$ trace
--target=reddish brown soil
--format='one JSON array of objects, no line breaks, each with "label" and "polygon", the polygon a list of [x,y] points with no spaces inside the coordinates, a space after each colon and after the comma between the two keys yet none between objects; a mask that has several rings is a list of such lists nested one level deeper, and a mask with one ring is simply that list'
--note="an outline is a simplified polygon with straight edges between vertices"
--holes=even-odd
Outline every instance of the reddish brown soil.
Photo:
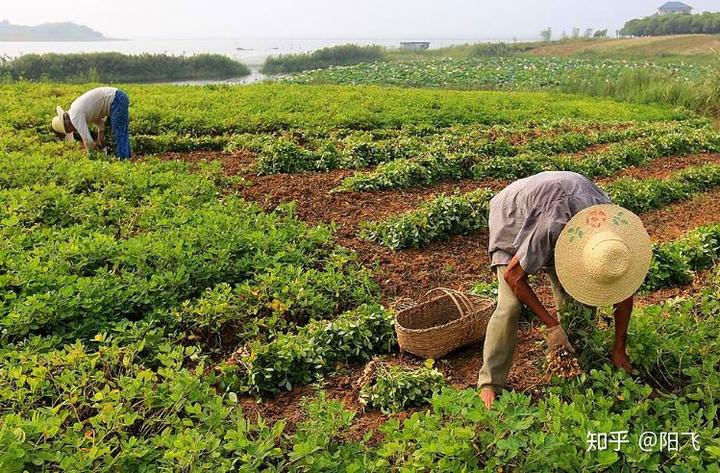
[{"label": "reddish brown soil", "polygon": [[359,239],[357,235],[360,222],[381,220],[389,216],[414,209],[422,202],[443,193],[466,192],[483,187],[499,190],[508,183],[496,180],[441,183],[432,187],[376,192],[330,192],[353,171],[339,170],[326,173],[282,174],[266,176],[246,176],[252,184],[239,190],[246,199],[258,202],[266,209],[274,209],[279,203],[292,201],[297,202],[297,216],[310,224],[334,222],[337,226],[336,237],[339,243],[358,252],[361,261],[370,266],[379,265],[378,282],[387,301],[406,296],[417,298],[433,287],[450,286],[457,289],[467,289],[480,278],[489,278],[486,231],[467,236],[456,236],[446,241],[437,242],[420,250],[393,251],[381,245]]},{"label": "reddish brown soil", "polygon": [[714,270],[706,270],[698,273],[690,285],[686,286],[667,288],[639,297],[637,301],[638,305],[649,305],[658,304],[673,298],[687,298],[701,293],[708,285],[714,273]]},{"label": "reddish brown soil", "polygon": [[416,208],[421,202],[432,198],[440,194],[464,193],[481,188],[502,189],[508,182],[495,180],[479,181],[466,180],[442,183],[432,186],[418,188],[369,192],[330,192],[335,188],[347,177],[355,172],[350,170],[337,170],[324,173],[278,174],[266,176],[247,176],[252,185],[241,190],[241,194],[249,200],[259,202],[265,209],[273,209],[281,202],[296,201],[298,217],[310,223],[335,222],[354,230],[359,222],[383,219],[390,215],[405,212]]},{"label": "reddish brown soil", "polygon": [[155,156],[161,160],[174,161],[182,161],[194,163],[221,161],[224,173],[229,176],[234,176],[244,173],[254,161],[255,157],[252,153],[246,150],[239,150],[238,152],[232,153],[202,151],[186,153],[165,153]]},{"label": "reddish brown soil", "polygon": [[664,179],[668,177],[673,173],[689,167],[712,163],[716,164],[720,163],[720,154],[700,154],[698,155],[672,157],[666,157],[653,160],[642,166],[632,167],[627,168],[611,176],[597,180],[598,183],[608,183],[621,178],[650,179],[648,178]]},{"label": "reddish brown soil", "polygon": [[698,195],[689,200],[671,205],[664,208],[643,214],[642,219],[651,237],[655,241],[662,242],[677,239],[691,229],[710,224],[720,221],[720,188]]}]

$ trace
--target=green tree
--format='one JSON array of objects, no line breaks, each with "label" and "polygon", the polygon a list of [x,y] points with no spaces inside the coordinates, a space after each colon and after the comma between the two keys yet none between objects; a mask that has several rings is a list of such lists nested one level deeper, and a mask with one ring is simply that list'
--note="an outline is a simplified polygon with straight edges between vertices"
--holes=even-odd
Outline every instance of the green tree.
[{"label": "green tree", "polygon": [[641,19],[636,19],[628,21],[619,33],[624,36],[657,36],[683,34],[716,34],[720,33],[720,13],[714,13],[706,12],[698,15],[688,14],[677,14],[671,15],[653,16]]},{"label": "green tree", "polygon": [[548,27],[540,32],[541,37],[544,42],[550,42],[552,39],[552,28]]}]

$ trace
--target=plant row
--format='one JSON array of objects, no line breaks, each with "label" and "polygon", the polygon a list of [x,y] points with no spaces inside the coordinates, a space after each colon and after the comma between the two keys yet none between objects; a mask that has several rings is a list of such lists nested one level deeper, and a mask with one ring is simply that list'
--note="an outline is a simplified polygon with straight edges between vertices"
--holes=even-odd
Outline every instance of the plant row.
[{"label": "plant row", "polygon": [[[441,195],[422,204],[418,209],[402,214],[392,216],[381,222],[363,222],[360,233],[361,237],[378,242],[393,249],[418,248],[425,246],[434,241],[446,239],[453,235],[466,234],[487,228],[488,222],[489,203],[494,194],[489,189],[479,189],[465,194]],[[691,167],[673,174],[666,179],[619,179],[603,187],[614,203],[636,212],[642,212],[663,207],[668,204],[686,199],[695,194],[720,186],[720,165],[710,163],[702,166]]]},{"label": "plant row", "polygon": [[[337,129],[329,130],[290,130],[279,133],[236,133],[197,135],[185,133],[167,132],[155,135],[149,134],[132,134],[131,139],[134,152],[140,155],[170,152],[216,151],[232,152],[241,149],[250,150],[258,155],[254,167],[259,174],[288,173],[337,169],[357,169],[399,159],[417,156],[432,150],[437,153],[482,152],[511,152],[502,150],[514,148],[507,141],[527,140],[532,137],[538,137],[533,141],[532,150],[573,149],[569,141],[581,142],[584,134],[613,129],[634,128],[636,124],[572,120],[560,120],[520,126],[514,125],[460,125],[447,128],[439,128],[424,126],[407,126],[397,129],[379,129],[363,131]],[[489,138],[500,142],[491,146]]]},{"label": "plant row", "polygon": [[479,189],[465,194],[441,195],[424,203],[416,210],[403,214],[392,216],[381,222],[367,222],[363,224],[359,235],[363,238],[378,242],[393,249],[420,248],[425,246],[434,241],[445,239],[452,235],[467,234],[487,227],[488,223],[489,203],[493,195],[492,191],[488,189]]},{"label": "plant row", "polygon": [[697,228],[686,235],[676,240],[654,245],[653,252],[653,259],[649,274],[644,284],[643,288],[648,291],[652,291],[667,287],[686,285],[692,282],[698,272],[713,267],[720,257],[720,225],[715,224]]},{"label": "plant row", "polygon": [[339,316],[334,321],[315,321],[299,329],[297,333],[279,334],[270,342],[256,341],[240,348],[231,359],[217,367],[224,388],[236,392],[248,392],[258,395],[272,394],[284,390],[291,390],[293,386],[312,382],[322,375],[335,369],[336,365],[370,360],[373,356],[391,351],[395,347],[394,316],[379,305],[364,305]]},{"label": "plant row", "polygon": [[331,136],[310,136],[306,133],[289,133],[274,141],[270,141],[258,151],[257,172],[262,174],[325,171],[333,169],[357,169],[403,159],[411,159],[430,154],[447,156],[480,155],[513,155],[523,149],[548,152],[578,151],[584,147],[586,142],[599,133],[607,133],[606,139],[612,139],[612,132],[617,133],[619,139],[644,133],[637,128],[653,127],[658,125],[638,125],[634,123],[620,123],[574,120],[560,120],[518,125],[460,125],[442,129],[426,129],[422,127],[405,127],[399,130],[389,130],[347,133]]},{"label": "plant row", "polygon": [[[698,130],[694,127],[672,123],[644,128],[572,135],[565,141],[561,140],[553,147],[531,142],[519,149],[508,146],[503,148],[488,146],[487,152],[451,155],[430,153],[417,159],[396,160],[377,167],[374,171],[358,173],[345,179],[336,190],[360,191],[377,190],[431,185],[440,181],[457,180],[470,178],[480,180],[489,178],[516,179],[528,176],[544,170],[560,170],[575,171],[590,177],[609,175],[631,165],[640,165],[650,160],[665,156],[717,151],[720,147],[720,136],[708,127]],[[580,156],[554,153],[574,152],[595,145],[624,139],[629,141],[611,144],[607,149]]]}]

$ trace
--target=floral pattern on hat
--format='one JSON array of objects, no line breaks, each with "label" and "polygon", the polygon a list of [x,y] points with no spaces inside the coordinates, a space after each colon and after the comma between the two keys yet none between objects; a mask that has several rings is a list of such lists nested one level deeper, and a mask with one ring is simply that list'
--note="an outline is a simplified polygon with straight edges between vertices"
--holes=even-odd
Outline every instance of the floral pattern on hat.
[{"label": "floral pattern on hat", "polygon": [[600,210],[592,210],[588,215],[586,219],[586,223],[591,227],[596,229],[600,228],[606,224],[608,219],[607,215],[604,211]]},{"label": "floral pattern on hat", "polygon": [[579,227],[569,228],[568,232],[570,236],[570,242],[574,242],[575,240],[579,240],[583,238],[584,234],[584,231]]},{"label": "floral pattern on hat", "polygon": [[624,225],[628,225],[630,224],[625,213],[621,210],[618,214],[613,217],[612,222],[614,225],[619,226]]}]

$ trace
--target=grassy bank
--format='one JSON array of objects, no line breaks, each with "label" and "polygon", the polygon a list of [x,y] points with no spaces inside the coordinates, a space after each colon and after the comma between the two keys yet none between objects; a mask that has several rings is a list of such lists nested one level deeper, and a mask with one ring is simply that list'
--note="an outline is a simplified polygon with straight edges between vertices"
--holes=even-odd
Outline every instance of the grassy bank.
[{"label": "grassy bank", "polygon": [[163,54],[126,55],[118,53],[90,53],[88,54],[30,54],[0,64],[0,76],[9,80],[52,81],[76,83],[97,82],[111,83],[116,82],[154,82],[180,80],[222,79],[249,75],[250,71],[247,66],[221,55],[172,56]]},{"label": "grassy bank", "polygon": [[705,62],[716,58],[717,52],[720,48],[720,35],[696,34],[654,37],[607,39],[560,41],[548,43],[539,43],[527,52],[531,56],[553,56],[558,57],[581,56],[601,57],[619,59],[651,59],[655,61],[671,58],[695,62]]},{"label": "grassy bank", "polygon": [[349,44],[325,48],[309,53],[285,55],[274,57],[268,57],[262,69],[262,73],[269,74],[289,73],[315,69],[323,69],[335,65],[348,65],[381,60],[385,59],[385,49],[379,46],[361,46]]},{"label": "grassy bank", "polygon": [[619,38],[577,38],[542,42],[538,41],[464,44],[417,52],[396,50],[387,52],[390,59],[403,60],[415,58],[435,58],[440,57],[469,58],[509,56],[573,57],[593,57],[613,59],[651,59],[655,62],[670,59],[703,62],[715,58],[720,47],[720,34],[679,34],[670,36]]}]

